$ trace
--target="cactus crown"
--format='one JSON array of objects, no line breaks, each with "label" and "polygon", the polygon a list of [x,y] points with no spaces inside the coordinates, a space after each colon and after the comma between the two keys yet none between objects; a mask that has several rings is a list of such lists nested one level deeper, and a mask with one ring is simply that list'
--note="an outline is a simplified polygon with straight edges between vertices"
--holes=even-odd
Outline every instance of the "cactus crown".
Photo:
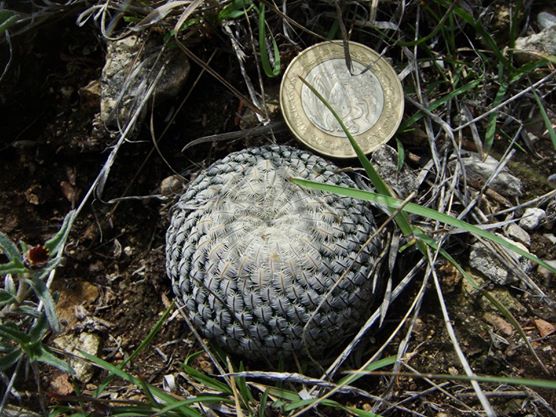
[{"label": "cactus crown", "polygon": [[269,146],[236,152],[214,163],[194,180],[175,206],[170,226],[167,232],[167,272],[173,283],[174,292],[185,305],[192,321],[204,335],[231,351],[254,358],[276,355],[287,356],[293,353],[320,355],[347,337],[369,312],[375,282],[371,274],[380,243],[376,239],[369,245],[363,245],[375,228],[372,211],[366,203],[348,198],[305,190],[290,183],[288,178],[295,176],[331,184],[354,186],[353,181],[332,164],[308,152],[285,146]]}]

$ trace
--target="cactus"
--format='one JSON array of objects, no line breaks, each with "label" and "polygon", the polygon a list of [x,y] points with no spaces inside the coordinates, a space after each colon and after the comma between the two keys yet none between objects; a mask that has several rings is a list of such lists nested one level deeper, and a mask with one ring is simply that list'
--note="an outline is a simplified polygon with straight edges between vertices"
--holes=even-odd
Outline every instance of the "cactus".
[{"label": "cactus", "polygon": [[304,190],[289,182],[289,177],[299,177],[336,185],[355,186],[347,174],[339,172],[336,166],[308,152],[285,146],[267,146],[236,152],[216,162],[204,171],[191,183],[174,208],[166,239],[166,267],[176,295],[185,306],[191,320],[202,333],[229,351],[253,358],[312,354],[321,356],[346,339],[369,314],[378,278],[374,268],[381,241],[377,237],[368,244],[364,244],[376,228],[369,204],[354,199]]}]

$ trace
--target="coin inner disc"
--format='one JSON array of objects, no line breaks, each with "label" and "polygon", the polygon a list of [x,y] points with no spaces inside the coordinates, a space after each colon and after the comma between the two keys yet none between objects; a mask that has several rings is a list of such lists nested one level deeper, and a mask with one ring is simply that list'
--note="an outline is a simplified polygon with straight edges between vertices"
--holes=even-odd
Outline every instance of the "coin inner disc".
[{"label": "coin inner disc", "polygon": [[[350,133],[354,135],[361,134],[367,131],[377,122],[384,108],[384,94],[380,83],[376,76],[369,70],[365,71],[365,66],[358,62],[353,61],[353,76],[348,69],[344,58],[327,60],[315,66],[305,78],[326,100],[338,114]],[[307,117],[315,126],[333,136],[344,137],[345,135],[340,125],[331,113],[319,99],[307,86],[303,85],[301,95],[302,106]]]}]

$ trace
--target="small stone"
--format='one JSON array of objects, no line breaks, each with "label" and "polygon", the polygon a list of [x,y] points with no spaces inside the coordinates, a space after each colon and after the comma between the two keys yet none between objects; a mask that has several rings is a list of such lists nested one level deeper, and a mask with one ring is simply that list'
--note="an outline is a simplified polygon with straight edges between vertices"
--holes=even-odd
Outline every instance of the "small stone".
[{"label": "small stone", "polygon": [[537,15],[537,22],[540,28],[544,30],[552,26],[556,25],[556,15],[553,14],[545,11],[541,12]]},{"label": "small stone", "polygon": [[556,55],[556,25],[552,25],[538,33],[516,39],[515,46],[516,51],[520,52],[522,57],[526,59],[528,58],[537,59],[541,56],[550,55]]},{"label": "small stone", "polygon": [[[504,263],[481,242],[475,242],[472,247],[470,257],[470,266],[498,285],[506,285],[518,281],[518,276],[513,270],[511,265]],[[512,257],[520,265],[521,269],[524,273],[528,273],[532,268],[531,263],[524,257],[514,252],[507,250],[508,255]],[[527,249],[523,244],[504,238],[504,239],[527,252]]]},{"label": "small stone", "polygon": [[556,236],[554,234],[546,233],[548,234],[543,234],[543,238],[544,237],[549,240],[552,244],[556,245]]},{"label": "small stone", "polygon": [[[548,280],[548,279],[552,278],[555,274],[555,273],[544,267],[540,265],[539,265],[537,269],[537,272],[544,278]],[[545,260],[546,263],[554,268],[556,268],[556,260]]]},{"label": "small stone", "polygon": [[411,192],[416,190],[417,186],[417,178],[409,168],[405,165],[398,171],[398,154],[396,150],[390,146],[384,145],[371,153],[370,158],[379,174],[398,195],[399,197],[404,198],[408,196]]},{"label": "small stone", "polygon": [[[139,36],[133,35],[122,39],[108,42],[105,66],[102,71],[101,81],[100,120],[109,127],[116,127],[119,121],[121,125],[125,125],[132,117],[137,105],[142,101],[149,87],[158,75],[164,64],[165,66],[153,93],[158,102],[175,96],[180,90],[187,78],[190,68],[189,60],[178,50],[166,49],[160,57],[163,42],[153,37],[146,40]],[[145,118],[147,106],[144,106],[139,119]]]},{"label": "small stone", "polygon": [[546,218],[546,212],[539,208],[527,208],[519,222],[519,225],[524,229],[530,231],[537,229],[540,225],[542,221]]},{"label": "small stone", "polygon": [[556,225],[556,199],[553,199],[547,204],[546,209],[546,218],[544,222],[545,228],[549,230],[553,229],[554,225]]},{"label": "small stone", "polygon": [[81,104],[85,107],[98,109],[100,105],[101,87],[99,80],[93,80],[83,87],[79,89],[79,95],[81,100]]},{"label": "small stone", "polygon": [[[489,156],[483,161],[478,154],[471,153],[470,155],[461,159],[469,176],[484,182],[490,178],[497,168],[500,162],[490,156]],[[489,187],[500,194],[509,197],[517,197],[522,195],[522,183],[520,179],[512,175],[506,167],[498,173],[498,175],[490,182]]]},{"label": "small stone", "polygon": [[51,389],[58,395],[63,396],[69,395],[74,392],[74,387],[70,380],[70,375],[66,373],[56,372],[55,376],[51,379],[50,384]]},{"label": "small stone", "polygon": [[160,186],[160,192],[162,195],[167,196],[178,193],[183,191],[183,182],[182,178],[178,175],[173,175],[163,179]]},{"label": "small stone", "polygon": [[61,94],[66,98],[68,98],[74,93],[74,89],[70,86],[62,86],[60,89]]},{"label": "small stone", "polygon": [[43,199],[41,197],[43,193],[42,191],[42,187],[38,184],[33,184],[26,190],[24,194],[26,199],[29,204],[36,205],[40,205]]},{"label": "small stone", "polygon": [[60,320],[69,328],[73,328],[78,322],[75,312],[75,307],[79,305],[90,305],[98,298],[99,292],[98,288],[94,285],[86,281],[81,281],[70,287],[64,287],[59,290],[60,294],[59,299],[56,305],[56,312]]},{"label": "small stone", "polygon": [[[507,289],[503,288],[495,288],[486,292],[502,304],[509,310],[514,313],[519,314],[523,314],[527,312],[527,308],[516,299]],[[497,308],[492,303],[488,298],[482,297],[480,301],[483,310],[488,310],[498,312]]]},{"label": "small stone", "polygon": [[515,240],[523,244],[528,247],[530,247],[531,241],[530,235],[522,228],[518,225],[514,223],[507,225],[505,233],[508,238]]},{"label": "small stone", "polygon": [[[60,336],[54,339],[54,344],[59,348],[69,353],[80,356],[80,351],[83,351],[91,355],[97,355],[100,345],[100,339],[98,335],[91,333],[84,332],[78,335],[68,334]],[[69,359],[70,366],[74,369],[76,378],[83,383],[87,383],[92,378],[93,372],[93,364],[77,359]]]}]

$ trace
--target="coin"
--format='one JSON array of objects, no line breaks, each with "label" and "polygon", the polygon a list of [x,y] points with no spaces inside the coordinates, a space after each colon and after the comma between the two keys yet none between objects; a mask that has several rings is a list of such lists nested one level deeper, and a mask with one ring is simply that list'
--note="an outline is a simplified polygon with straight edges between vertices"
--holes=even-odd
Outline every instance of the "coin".
[{"label": "coin", "polygon": [[390,64],[371,48],[355,42],[349,42],[349,51],[352,67],[350,72],[345,58],[343,42],[339,41],[327,41],[313,46],[301,52],[290,64],[284,74],[280,89],[280,104],[285,121],[296,137],[308,147],[324,155],[340,158],[352,158],[356,154],[339,123],[330,111],[310,89],[303,83],[302,78],[317,90],[332,107],[365,153],[370,153],[385,143],[394,135],[402,120],[404,105],[403,89],[395,71]]}]

